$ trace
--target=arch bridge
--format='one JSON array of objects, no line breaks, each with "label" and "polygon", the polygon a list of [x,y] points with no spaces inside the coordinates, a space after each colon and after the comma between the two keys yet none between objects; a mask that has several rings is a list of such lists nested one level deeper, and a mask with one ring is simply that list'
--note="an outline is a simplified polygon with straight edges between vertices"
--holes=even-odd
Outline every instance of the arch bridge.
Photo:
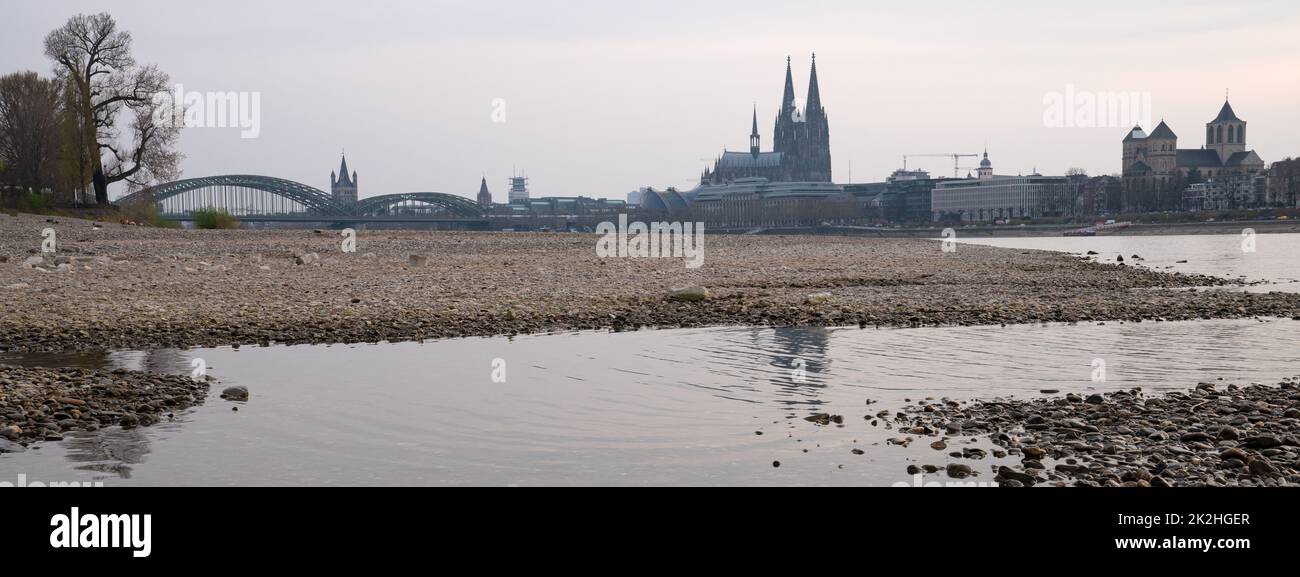
[{"label": "arch bridge", "polygon": [[488,222],[483,210],[470,199],[456,195],[436,192],[418,192],[387,195],[362,199],[355,203],[342,203],[320,189],[285,179],[255,175],[223,175],[180,180],[154,186],[127,195],[115,201],[120,207],[153,202],[163,219],[192,221],[194,212],[206,208],[222,209],[241,220],[255,222],[330,222],[337,223],[392,222],[463,223],[470,225],[484,225]]}]

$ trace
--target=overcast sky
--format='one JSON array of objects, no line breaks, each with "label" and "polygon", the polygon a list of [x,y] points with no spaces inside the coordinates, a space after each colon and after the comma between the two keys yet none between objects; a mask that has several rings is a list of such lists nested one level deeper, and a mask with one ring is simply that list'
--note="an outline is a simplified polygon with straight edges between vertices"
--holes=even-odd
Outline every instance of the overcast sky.
[{"label": "overcast sky", "polygon": [[[764,149],[769,149],[787,55],[793,56],[797,97],[805,98],[810,54],[816,51],[822,98],[829,115],[835,181],[881,181],[911,153],[980,152],[986,143],[998,174],[1059,173],[1077,165],[1094,174],[1118,172],[1124,127],[1050,128],[1044,125],[1044,94],[1067,91],[1150,93],[1156,121],[1167,119],[1186,149],[1203,145],[1204,123],[1215,117],[1229,88],[1236,113],[1250,124],[1248,143],[1268,162],[1300,153],[1300,4],[1294,1],[1064,2],[862,2],[689,1],[455,2],[357,0],[173,2],[150,0],[9,0],[0,32],[0,73],[26,68],[49,73],[41,39],[74,13],[107,10],[134,36],[137,60],[157,64],[188,91],[245,91],[261,93],[261,135],[241,140],[239,129],[187,129],[182,138],[185,176],[242,173],[273,175],[326,189],[342,149],[359,175],[361,197],[412,191],[441,191],[473,196],[483,175],[500,202],[513,169],[530,176],[533,195],[620,197],[640,186],[689,188],[722,148],[747,151],[752,105],[757,102]],[[909,164],[950,176],[953,161],[924,157]],[[493,123],[493,100],[505,99],[505,123]]]}]

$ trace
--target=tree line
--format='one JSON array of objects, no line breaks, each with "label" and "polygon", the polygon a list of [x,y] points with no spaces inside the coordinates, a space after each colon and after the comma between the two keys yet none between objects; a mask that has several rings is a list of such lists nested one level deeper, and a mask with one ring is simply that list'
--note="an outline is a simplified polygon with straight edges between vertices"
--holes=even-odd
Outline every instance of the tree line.
[{"label": "tree line", "polygon": [[159,114],[159,107],[172,104],[154,96],[166,92],[170,77],[153,65],[140,65],[132,53],[132,34],[119,28],[111,14],[74,15],[63,26],[50,32],[44,40],[44,54],[53,63],[51,77],[32,71],[19,71],[0,76],[0,188],[19,194],[50,194],[59,202],[81,201],[81,193],[93,190],[93,203],[109,204],[108,186],[123,182],[129,191],[178,178],[182,156],[176,149],[181,127],[165,120],[171,115]]}]

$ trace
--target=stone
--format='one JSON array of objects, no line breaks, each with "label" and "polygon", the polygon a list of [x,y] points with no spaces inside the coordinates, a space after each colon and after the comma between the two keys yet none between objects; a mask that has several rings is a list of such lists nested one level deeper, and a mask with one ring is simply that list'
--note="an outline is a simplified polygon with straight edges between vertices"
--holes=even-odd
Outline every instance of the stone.
[{"label": "stone", "polygon": [[235,386],[224,389],[220,396],[223,399],[231,401],[247,401],[250,395],[248,389],[243,386]]},{"label": "stone", "polygon": [[1282,440],[1276,436],[1266,435],[1264,436],[1249,437],[1242,442],[1242,446],[1255,449],[1266,449],[1284,445]]},{"label": "stone", "polygon": [[1278,469],[1267,459],[1263,457],[1251,460],[1246,464],[1252,474],[1262,476],[1278,474]]},{"label": "stone", "polygon": [[946,470],[948,476],[954,478],[967,478],[973,474],[973,470],[968,465],[954,463],[947,465]]},{"label": "stone", "polygon": [[691,286],[677,289],[671,290],[668,296],[670,301],[685,302],[695,302],[704,301],[709,298],[709,292],[706,288],[698,286]]},{"label": "stone", "polygon": [[295,263],[300,266],[318,265],[320,262],[320,256],[316,253],[305,253],[295,257]]},{"label": "stone", "polygon": [[1105,404],[1105,397],[1101,394],[1093,394],[1086,398],[1086,402],[1090,404]]},{"label": "stone", "polygon": [[805,304],[810,305],[817,305],[830,301],[833,295],[827,292],[820,293],[816,293],[805,296]]},{"label": "stone", "polygon": [[408,265],[415,268],[428,267],[429,259],[428,255],[413,254],[408,256]]}]

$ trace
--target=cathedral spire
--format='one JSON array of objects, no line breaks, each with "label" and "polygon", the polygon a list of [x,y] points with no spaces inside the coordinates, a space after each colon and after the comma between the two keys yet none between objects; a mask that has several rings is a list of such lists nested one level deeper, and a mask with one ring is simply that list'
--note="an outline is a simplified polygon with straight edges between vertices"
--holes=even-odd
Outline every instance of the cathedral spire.
[{"label": "cathedral spire", "polygon": [[789,117],[791,113],[795,110],[795,95],[794,88],[791,65],[791,58],[788,56],[782,107],[782,115]]},{"label": "cathedral spire", "polygon": [[758,125],[756,103],[754,104],[752,131],[750,137],[750,151],[752,155],[757,156],[760,152],[760,137],[758,129]]},{"label": "cathedral spire", "polygon": [[815,113],[820,111],[821,107],[820,96],[816,65],[816,58],[815,53],[813,53],[808,93],[805,114],[807,116],[811,116]]}]

